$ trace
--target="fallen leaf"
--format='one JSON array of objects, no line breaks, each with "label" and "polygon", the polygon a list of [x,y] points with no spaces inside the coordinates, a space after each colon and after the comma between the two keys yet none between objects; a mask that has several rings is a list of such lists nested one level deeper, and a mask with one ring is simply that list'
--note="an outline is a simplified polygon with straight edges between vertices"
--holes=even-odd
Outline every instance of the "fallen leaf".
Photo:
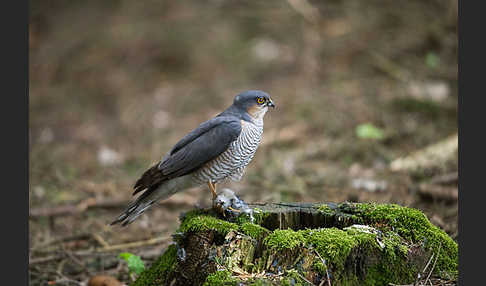
[{"label": "fallen leaf", "polygon": [[103,275],[97,275],[95,276],[94,276],[89,280],[87,285],[90,286],[123,286],[126,285],[122,283],[115,278],[111,276]]}]

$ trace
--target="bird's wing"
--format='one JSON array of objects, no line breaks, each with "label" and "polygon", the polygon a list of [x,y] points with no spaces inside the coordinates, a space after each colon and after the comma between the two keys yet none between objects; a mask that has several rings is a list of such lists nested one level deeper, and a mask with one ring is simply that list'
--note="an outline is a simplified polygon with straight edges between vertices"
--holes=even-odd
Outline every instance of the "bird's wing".
[{"label": "bird's wing", "polygon": [[177,177],[185,175],[199,168],[222,153],[229,147],[230,143],[237,139],[241,131],[241,124],[238,118],[226,116],[221,116],[209,120],[203,123],[197,128],[182,138],[160,162],[146,171],[136,183],[134,187],[135,190],[133,195],[145,189],[153,189],[165,181]]}]

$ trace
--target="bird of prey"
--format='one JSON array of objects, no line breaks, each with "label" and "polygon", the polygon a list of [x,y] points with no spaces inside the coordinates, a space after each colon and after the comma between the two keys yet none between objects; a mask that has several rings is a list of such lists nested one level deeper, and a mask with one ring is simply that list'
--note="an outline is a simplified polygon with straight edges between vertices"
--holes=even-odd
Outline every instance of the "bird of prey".
[{"label": "bird of prey", "polygon": [[202,123],[195,129],[186,135],[178,142],[172,148],[160,161],[145,171],[135,184],[133,195],[142,192],[138,198],[129,204],[125,210],[110,224],[120,223],[124,226],[132,222],[157,201],[164,199],[182,190],[200,185],[207,184],[213,196],[213,200],[217,197],[216,184],[228,178],[237,181],[241,180],[245,169],[253,157],[258,147],[262,137],[264,116],[269,107],[276,107],[267,93],[257,90],[251,90],[240,93],[235,97],[232,105],[212,119]]}]

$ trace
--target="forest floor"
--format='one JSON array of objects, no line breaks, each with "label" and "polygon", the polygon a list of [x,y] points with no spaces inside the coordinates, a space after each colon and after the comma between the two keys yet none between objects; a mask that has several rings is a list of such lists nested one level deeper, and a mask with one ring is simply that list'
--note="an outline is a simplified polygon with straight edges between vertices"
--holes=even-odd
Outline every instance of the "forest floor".
[{"label": "forest floor", "polygon": [[117,256],[124,251],[136,254],[148,265],[172,242],[171,234],[178,228],[180,214],[196,207],[209,207],[211,195],[206,187],[189,189],[157,204],[128,227],[108,226],[132,198],[132,185],[145,169],[158,160],[184,135],[231,104],[235,94],[248,89],[260,89],[270,93],[277,107],[266,115],[264,139],[241,182],[228,182],[218,186],[231,188],[246,202],[365,202],[394,203],[422,210],[432,222],[457,240],[457,150],[444,161],[425,161],[426,168],[392,169],[393,161],[457,134],[457,1],[413,1],[393,2],[352,0],[317,4],[312,1],[262,2],[211,1],[207,6],[195,1],[180,2],[138,1],[105,2],[97,1],[70,2],[56,1],[31,3],[30,22],[29,130],[30,134],[30,208],[29,231],[30,251],[29,272],[31,285],[81,285],[97,274],[110,275],[125,283],[130,281],[126,264]]}]

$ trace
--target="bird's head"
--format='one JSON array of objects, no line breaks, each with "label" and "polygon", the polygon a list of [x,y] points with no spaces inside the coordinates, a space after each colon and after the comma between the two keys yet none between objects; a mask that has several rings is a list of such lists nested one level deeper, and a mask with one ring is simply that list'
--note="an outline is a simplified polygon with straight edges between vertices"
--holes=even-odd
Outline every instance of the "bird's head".
[{"label": "bird's head", "polygon": [[262,119],[269,107],[276,108],[273,102],[268,94],[262,91],[256,90],[250,90],[241,93],[236,96],[234,100],[233,105],[237,107],[242,110],[246,111],[253,119]]}]

